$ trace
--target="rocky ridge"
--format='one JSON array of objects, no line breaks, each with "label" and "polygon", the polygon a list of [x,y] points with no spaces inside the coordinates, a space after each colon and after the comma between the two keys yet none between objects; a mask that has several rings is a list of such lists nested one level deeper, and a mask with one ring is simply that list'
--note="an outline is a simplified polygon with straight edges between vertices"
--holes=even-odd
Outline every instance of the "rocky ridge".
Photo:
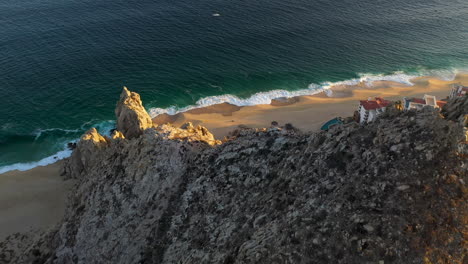
[{"label": "rocky ridge", "polygon": [[117,128],[112,133],[110,137],[101,135],[95,128],[89,129],[80,139],[71,157],[64,163],[61,174],[68,178],[78,178],[82,175],[87,173],[87,169],[93,168],[95,164],[92,163],[101,161],[99,156],[104,152],[114,152],[119,151],[119,143],[123,144],[127,143],[133,139],[141,137],[146,130],[150,130],[167,140],[184,140],[192,142],[203,142],[212,145],[221,144],[221,141],[215,139],[213,135],[204,127],[200,126],[194,127],[190,122],[185,124],[180,128],[167,124],[158,126],[154,126],[149,115],[144,108],[141,100],[139,94],[130,91],[124,87],[119,100],[115,111]]},{"label": "rocky ridge", "polygon": [[25,234],[10,238],[0,245],[0,262],[23,263],[461,263],[467,263],[467,173],[457,149],[464,138],[463,125],[459,121],[466,112],[461,106],[468,102],[467,97],[449,103],[442,112],[445,118],[431,110],[402,112],[390,111],[373,123],[363,126],[353,123],[333,127],[328,132],[305,133],[292,129],[239,129],[232,138],[221,145],[206,129],[187,124],[180,128],[167,125],[142,129],[139,136],[127,137],[125,133],[115,132],[112,138],[105,138],[92,129],[83,136],[72,156],[65,165],[64,174],[77,179],[76,191],[70,195],[66,215],[59,227],[44,235],[34,239]]}]

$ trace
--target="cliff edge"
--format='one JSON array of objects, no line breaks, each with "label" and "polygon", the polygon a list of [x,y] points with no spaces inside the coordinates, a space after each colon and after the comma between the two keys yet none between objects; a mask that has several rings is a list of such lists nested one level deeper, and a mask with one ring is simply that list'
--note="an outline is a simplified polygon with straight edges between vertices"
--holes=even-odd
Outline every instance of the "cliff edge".
[{"label": "cliff edge", "polygon": [[[119,127],[123,134],[107,139],[90,130],[81,140],[73,154],[80,153],[81,167],[68,167],[64,174],[78,178],[75,192],[70,196],[65,218],[55,230],[35,238],[29,234],[17,235],[0,244],[0,261],[17,263],[297,263],[467,263],[468,199],[466,161],[458,152],[459,146],[466,143],[460,113],[453,114],[449,104],[442,116],[430,109],[404,112],[388,111],[375,122],[364,126],[354,123],[336,126],[325,132],[307,133],[274,127],[266,129],[241,129],[234,138],[220,145],[205,128],[194,128],[190,123],[178,129],[168,125],[145,128]],[[468,101],[468,96],[456,101],[458,112]],[[141,124],[133,120],[125,119],[127,124]],[[128,131],[136,131],[129,140]]]}]

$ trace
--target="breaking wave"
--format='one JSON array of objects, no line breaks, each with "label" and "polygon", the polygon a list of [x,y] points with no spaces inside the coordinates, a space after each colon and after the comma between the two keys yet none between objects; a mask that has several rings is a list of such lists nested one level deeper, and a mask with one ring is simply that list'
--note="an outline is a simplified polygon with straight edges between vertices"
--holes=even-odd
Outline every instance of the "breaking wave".
[{"label": "breaking wave", "polygon": [[[452,69],[448,70],[427,70],[421,69],[414,73],[396,72],[387,75],[383,74],[358,74],[358,78],[336,82],[325,82],[318,84],[311,83],[307,88],[293,91],[283,90],[275,90],[256,93],[247,98],[241,98],[237,96],[229,94],[215,96],[211,96],[199,99],[195,104],[183,107],[172,106],[167,108],[150,108],[149,112],[152,117],[165,113],[172,115],[194,109],[222,103],[228,103],[239,106],[248,106],[264,104],[270,104],[273,99],[284,97],[288,98],[297,96],[312,95],[324,91],[329,94],[331,92],[330,88],[340,86],[366,85],[371,88],[376,81],[388,81],[400,83],[409,86],[413,85],[412,80],[417,77],[429,76],[448,81],[454,80],[457,74],[461,72],[466,72],[467,70]],[[101,134],[110,135],[110,131],[115,127],[115,120],[100,121],[95,119],[84,123],[77,129],[64,129],[60,128],[38,129],[31,134],[24,135],[12,134],[6,132],[14,130],[14,124],[5,124],[0,127],[0,142],[6,143],[12,140],[18,140],[38,142],[48,139],[56,139],[62,147],[59,151],[54,154],[37,161],[24,163],[17,163],[0,167],[0,174],[10,171],[15,170],[25,171],[39,166],[43,166],[54,163],[70,156],[72,151],[67,148],[67,142],[76,142],[81,134],[92,127],[96,127]]]},{"label": "breaking wave", "polygon": [[325,82],[318,84],[312,83],[305,89],[293,91],[283,90],[275,90],[256,93],[247,98],[241,98],[237,96],[229,94],[215,96],[211,96],[200,99],[193,105],[183,107],[171,106],[167,108],[150,108],[149,113],[151,117],[166,113],[172,115],[193,109],[200,108],[223,103],[227,103],[239,106],[248,106],[264,104],[270,104],[273,99],[284,97],[288,98],[298,96],[311,95],[319,93],[323,91],[330,95],[331,91],[330,88],[338,86],[351,86],[360,84],[372,87],[374,82],[381,81],[387,81],[400,83],[409,86],[414,86],[412,80],[417,77],[428,76],[434,77],[441,80],[450,81],[454,79],[458,73],[466,70],[453,69],[445,70],[427,70],[421,69],[416,73],[407,73],[399,71],[392,74],[365,74],[367,73],[358,74],[358,78],[336,82]]},{"label": "breaking wave", "polygon": [[39,166],[45,166],[51,164],[68,157],[70,156],[72,151],[67,149],[66,149],[55,153],[55,154],[35,162],[23,163],[18,163],[1,167],[0,168],[0,174],[10,171],[16,170],[23,171],[29,170]]},{"label": "breaking wave", "polygon": [[14,134],[9,136],[8,141],[20,139],[24,141],[31,141],[36,142],[39,140],[45,140],[45,138],[49,138],[57,140],[61,147],[59,151],[54,154],[37,161],[32,162],[18,163],[4,166],[0,166],[0,174],[14,170],[25,171],[40,166],[45,166],[69,157],[72,152],[67,146],[68,143],[78,141],[78,137],[92,127],[95,127],[102,135],[110,135],[110,131],[115,127],[115,121],[110,120],[99,122],[96,120],[91,120],[81,125],[79,129],[63,129],[59,128],[41,129],[36,129],[32,134],[24,135],[18,135]]},{"label": "breaking wave", "polygon": [[192,105],[180,108],[173,106],[166,108],[150,108],[149,113],[152,118],[160,114],[166,113],[171,115],[197,108],[200,108],[212,105],[223,103],[228,103],[239,106],[249,106],[263,104],[270,104],[272,99],[283,97],[291,97],[316,94],[324,90],[320,86],[311,84],[307,89],[300,90],[296,91],[278,90],[274,90],[266,92],[260,92],[255,94],[248,98],[244,99],[238,97],[230,94],[215,96],[206,97],[201,99],[196,102],[196,105]]}]

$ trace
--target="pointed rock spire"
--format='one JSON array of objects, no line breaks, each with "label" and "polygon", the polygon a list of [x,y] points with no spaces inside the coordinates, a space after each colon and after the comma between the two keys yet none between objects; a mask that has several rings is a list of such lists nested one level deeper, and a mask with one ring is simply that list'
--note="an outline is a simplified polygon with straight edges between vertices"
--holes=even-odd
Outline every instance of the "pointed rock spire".
[{"label": "pointed rock spire", "polygon": [[121,94],[120,99],[117,104],[115,112],[117,120],[117,130],[121,132],[127,139],[136,138],[143,134],[143,131],[148,128],[153,127],[152,121],[149,115],[144,108],[140,99],[140,95],[134,92],[131,92],[124,86]]}]

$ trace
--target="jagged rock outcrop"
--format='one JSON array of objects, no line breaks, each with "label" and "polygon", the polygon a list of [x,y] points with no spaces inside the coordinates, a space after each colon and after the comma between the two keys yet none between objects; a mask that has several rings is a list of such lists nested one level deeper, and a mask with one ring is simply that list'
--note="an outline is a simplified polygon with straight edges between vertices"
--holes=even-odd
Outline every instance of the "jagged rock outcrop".
[{"label": "jagged rock outcrop", "polygon": [[111,138],[115,140],[118,139],[125,139],[125,137],[120,131],[116,130],[114,130],[113,132],[112,130],[111,137]]},{"label": "jagged rock outcrop", "polygon": [[441,115],[442,113],[444,115],[446,119],[459,122],[462,122],[467,114],[468,114],[468,102],[467,98],[468,96],[464,96],[462,97],[458,97],[451,99],[449,103],[445,105],[444,106],[441,111]]},{"label": "jagged rock outcrop", "polygon": [[187,140],[192,142],[195,141],[205,142],[210,145],[216,145],[221,144],[221,140],[216,140],[213,134],[208,131],[208,129],[199,125],[195,128],[192,123],[188,122],[183,125],[179,128],[174,127],[174,126],[167,124],[162,125],[157,127],[157,130],[163,134],[169,139]]},{"label": "jagged rock outcrop", "polygon": [[140,99],[140,95],[134,92],[130,92],[126,87],[124,87],[117,105],[115,112],[116,117],[117,121],[117,130],[121,132],[126,138],[130,139],[138,137],[143,134],[143,130],[153,127],[152,121],[149,115],[144,108]]},{"label": "jagged rock outcrop", "polygon": [[464,136],[462,126],[457,122],[448,121],[429,108],[419,112],[387,112],[374,122],[364,126],[354,123],[335,126],[326,132],[306,133],[274,127],[269,129],[240,129],[234,138],[220,145],[211,146],[197,138],[207,133],[188,124],[182,128],[162,127],[148,129],[138,138],[113,140],[98,151],[93,153],[96,162],[88,163],[85,177],[81,177],[69,201],[66,215],[59,228],[37,242],[32,241],[19,252],[8,255],[9,261],[33,260],[41,263],[339,263],[466,263],[467,257],[468,209],[467,170],[461,166],[463,161],[457,154],[457,146]]},{"label": "jagged rock outcrop", "polygon": [[70,158],[66,159],[64,163],[61,174],[73,178],[77,178],[82,174],[87,172],[87,168],[92,168],[96,162],[100,162],[98,158],[99,154],[104,148],[108,146],[110,141],[106,138],[99,134],[99,133],[95,128],[91,128],[81,137],[77,145]]},{"label": "jagged rock outcrop", "polygon": [[[464,126],[464,131],[465,137],[463,141],[459,143],[458,154],[463,157],[468,157],[468,96],[452,98],[449,103],[445,105],[441,111],[441,114],[448,120],[454,121],[459,123]],[[468,161],[466,161],[464,167],[468,167]]]}]

